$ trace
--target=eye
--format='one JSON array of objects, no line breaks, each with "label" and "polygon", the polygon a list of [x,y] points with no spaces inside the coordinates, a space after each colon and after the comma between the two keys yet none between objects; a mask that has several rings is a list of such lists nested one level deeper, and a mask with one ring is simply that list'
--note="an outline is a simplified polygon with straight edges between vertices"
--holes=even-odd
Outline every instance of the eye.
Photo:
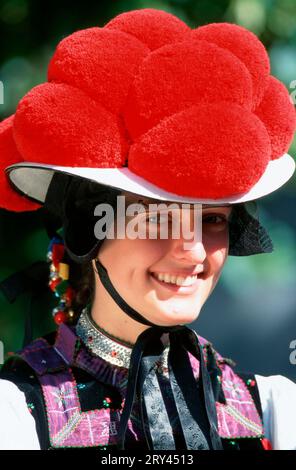
[{"label": "eye", "polygon": [[219,214],[211,214],[203,217],[203,223],[208,223],[216,225],[219,224],[226,222],[227,222],[227,219],[225,215]]},{"label": "eye", "polygon": [[148,215],[146,220],[150,223],[153,224],[160,224],[165,223],[169,220],[168,219],[167,215],[163,214],[154,214],[152,215]]}]

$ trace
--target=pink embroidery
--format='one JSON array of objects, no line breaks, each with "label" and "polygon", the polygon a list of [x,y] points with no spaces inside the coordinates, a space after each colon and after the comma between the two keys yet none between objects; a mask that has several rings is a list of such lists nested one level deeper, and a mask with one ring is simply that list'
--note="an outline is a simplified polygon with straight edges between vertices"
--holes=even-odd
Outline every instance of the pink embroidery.
[{"label": "pink embroidery", "polygon": [[76,381],[70,371],[66,370],[55,374],[41,376],[40,380],[46,404],[51,445],[54,447],[85,447],[98,446],[117,443],[115,437],[117,434],[116,422],[110,420],[110,409],[104,409],[82,412],[77,391]]},{"label": "pink embroidery", "polygon": [[[216,402],[219,435],[223,438],[227,438],[258,437],[262,437],[264,433],[263,428],[263,424],[251,395],[245,383],[233,370],[224,360],[220,354],[215,351],[216,360],[222,374],[222,379],[221,384],[227,404]],[[199,361],[189,353],[190,361],[196,378],[199,378]],[[203,338],[198,336],[200,342],[203,346],[209,343]],[[203,351],[206,360],[205,347]]]}]

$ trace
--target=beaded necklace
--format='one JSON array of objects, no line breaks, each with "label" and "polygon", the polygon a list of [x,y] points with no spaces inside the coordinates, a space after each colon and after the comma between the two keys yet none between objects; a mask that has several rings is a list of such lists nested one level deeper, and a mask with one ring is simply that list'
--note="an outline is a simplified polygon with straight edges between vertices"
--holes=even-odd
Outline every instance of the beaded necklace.
[{"label": "beaded necklace", "polygon": [[[89,307],[86,307],[82,312],[76,326],[76,333],[82,340],[86,346],[90,349],[93,354],[102,358],[111,364],[129,369],[130,360],[133,344],[116,337],[97,325],[91,316]],[[159,365],[162,372],[165,372],[167,368],[167,359],[169,348],[168,345],[164,351],[161,362]]]}]

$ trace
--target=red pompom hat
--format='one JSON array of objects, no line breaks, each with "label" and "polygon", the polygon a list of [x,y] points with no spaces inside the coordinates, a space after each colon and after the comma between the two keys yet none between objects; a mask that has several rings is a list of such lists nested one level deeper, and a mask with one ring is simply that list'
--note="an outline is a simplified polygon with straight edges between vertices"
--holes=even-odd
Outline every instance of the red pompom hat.
[{"label": "red pompom hat", "polygon": [[246,202],[257,199],[278,189],[292,176],[295,168],[294,160],[286,153],[292,140],[296,125],[295,110],[284,85],[271,75],[268,55],[263,45],[253,33],[238,25],[226,23],[209,24],[193,30],[175,16],[159,10],[143,9],[120,14],[102,28],[94,27],[73,33],[59,43],[49,65],[47,82],[35,87],[21,99],[15,113],[0,124],[0,145],[1,173],[0,207],[15,211],[33,210],[43,203],[54,171],[80,176],[99,183],[155,199],[183,202],[197,202],[209,204]]}]

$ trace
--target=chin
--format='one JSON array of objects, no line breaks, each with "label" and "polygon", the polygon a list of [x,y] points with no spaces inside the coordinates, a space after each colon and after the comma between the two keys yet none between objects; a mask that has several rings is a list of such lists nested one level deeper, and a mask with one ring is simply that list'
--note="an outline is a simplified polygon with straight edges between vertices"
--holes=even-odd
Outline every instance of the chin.
[{"label": "chin", "polygon": [[188,324],[194,322],[198,317],[200,312],[200,308],[195,305],[193,310],[188,311],[188,306],[187,309],[176,306],[172,310],[168,311],[160,311],[154,315],[154,318],[150,320],[154,323],[161,326],[172,326],[182,324]]}]

